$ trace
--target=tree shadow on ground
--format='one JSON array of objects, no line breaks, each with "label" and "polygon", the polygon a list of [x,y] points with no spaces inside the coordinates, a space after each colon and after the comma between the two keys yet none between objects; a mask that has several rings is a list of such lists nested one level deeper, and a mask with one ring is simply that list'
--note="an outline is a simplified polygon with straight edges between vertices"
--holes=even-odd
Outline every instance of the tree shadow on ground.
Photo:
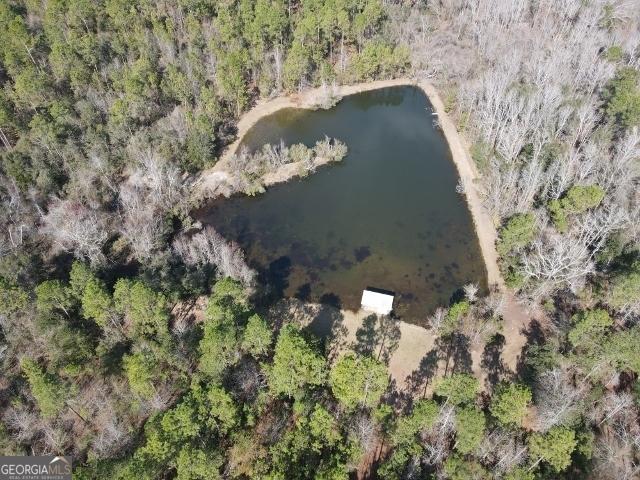
[{"label": "tree shadow on ground", "polygon": [[348,331],[343,321],[344,317],[340,309],[330,305],[322,304],[307,327],[309,332],[321,339],[324,351],[330,360],[333,360],[335,355],[349,344],[347,339]]},{"label": "tree shadow on ground", "polygon": [[374,356],[375,349],[378,339],[378,333],[377,329],[378,319],[375,313],[367,316],[363,319],[361,327],[358,328],[356,332],[356,341],[353,347],[354,350],[357,354],[362,355]]},{"label": "tree shadow on ground", "polygon": [[410,374],[405,381],[405,390],[413,396],[420,394],[423,398],[425,396],[427,387],[437,372],[439,357],[439,353],[437,349],[432,349],[422,358],[417,369]]},{"label": "tree shadow on ground", "polygon": [[356,341],[350,346],[354,351],[361,355],[369,355],[379,360],[388,365],[391,357],[397,348],[401,337],[401,332],[399,326],[399,320],[391,316],[378,316],[374,314],[365,317],[361,326],[356,330]]},{"label": "tree shadow on ground", "polygon": [[446,361],[445,366],[445,375],[452,373],[472,373],[471,345],[468,337],[460,332],[455,332],[445,338],[443,342],[437,341],[436,344],[446,353],[445,356]]},{"label": "tree shadow on ground", "polygon": [[534,373],[533,369],[527,362],[527,358],[532,349],[535,349],[544,345],[546,340],[546,335],[542,326],[538,320],[532,319],[527,328],[520,332],[526,337],[526,342],[521,352],[516,368],[516,372],[519,377],[525,380],[529,379],[533,379]]},{"label": "tree shadow on ground", "polygon": [[486,373],[485,386],[487,391],[492,392],[494,388],[504,377],[508,371],[503,362],[501,356],[506,340],[504,336],[498,333],[492,337],[490,341],[486,344],[482,355],[481,364],[482,370]]}]

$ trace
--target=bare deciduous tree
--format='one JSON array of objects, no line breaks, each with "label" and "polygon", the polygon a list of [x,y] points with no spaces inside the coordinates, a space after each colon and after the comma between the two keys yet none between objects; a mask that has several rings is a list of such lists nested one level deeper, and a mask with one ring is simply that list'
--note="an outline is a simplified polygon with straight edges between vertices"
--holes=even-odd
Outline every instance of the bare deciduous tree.
[{"label": "bare deciduous tree", "polygon": [[441,406],[438,417],[434,425],[428,430],[422,433],[422,441],[424,448],[423,461],[430,465],[436,465],[442,463],[449,453],[450,448],[451,438],[455,430],[455,410],[452,404],[446,403]]},{"label": "bare deciduous tree", "polygon": [[108,215],[100,210],[94,210],[75,200],[63,200],[55,198],[50,204],[47,213],[42,219],[41,232],[49,236],[55,245],[64,250],[73,252],[78,258],[86,258],[92,263],[100,263],[105,259],[101,248],[108,237]]},{"label": "bare deciduous tree", "polygon": [[527,460],[527,447],[522,443],[521,439],[510,430],[495,429],[485,436],[478,448],[478,456],[482,462],[492,466],[492,471],[499,473],[504,473],[523,463]]},{"label": "bare deciduous tree", "polygon": [[180,256],[187,265],[215,265],[220,276],[227,276],[239,281],[248,286],[252,286],[256,273],[246,265],[243,251],[236,245],[228,242],[217,232],[211,227],[206,226],[204,230],[191,236],[181,235],[173,242],[173,251]]},{"label": "bare deciduous tree", "polygon": [[536,415],[537,428],[542,431],[546,431],[554,426],[572,421],[575,415],[580,413],[583,406],[581,403],[590,390],[590,385],[585,379],[581,380],[575,385],[569,373],[559,367],[545,372],[538,376],[535,383]]},{"label": "bare deciduous tree", "polygon": [[119,194],[119,208],[121,220],[120,232],[128,242],[137,258],[144,259],[149,257],[153,251],[160,247],[166,229],[165,218],[168,212],[172,210],[178,213],[184,212],[186,207],[184,199],[182,179],[177,168],[169,163],[148,146],[139,146],[137,142],[132,142],[129,148],[129,154],[138,160],[138,165],[126,181],[120,185]]},{"label": "bare deciduous tree", "polygon": [[538,292],[548,291],[563,285],[567,285],[573,288],[580,286],[587,275],[594,271],[593,258],[603,247],[609,235],[623,227],[628,220],[628,216],[623,209],[616,206],[606,206],[593,211],[588,212],[581,217],[566,234],[559,234],[549,229],[545,231],[543,236],[535,240],[530,249],[522,258],[523,264],[522,271],[526,276],[538,280]]}]

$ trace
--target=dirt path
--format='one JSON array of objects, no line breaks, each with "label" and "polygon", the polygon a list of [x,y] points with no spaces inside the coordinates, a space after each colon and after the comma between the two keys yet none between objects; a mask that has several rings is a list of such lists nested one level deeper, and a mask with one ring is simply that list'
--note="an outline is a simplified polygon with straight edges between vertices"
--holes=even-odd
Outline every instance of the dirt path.
[{"label": "dirt path", "polygon": [[453,161],[457,168],[473,220],[487,271],[489,284],[496,287],[500,290],[504,289],[504,283],[498,267],[498,257],[495,247],[497,235],[493,220],[483,206],[477,186],[480,180],[478,171],[466,145],[458,133],[454,123],[446,112],[442,101],[436,89],[432,84],[422,81],[417,84],[429,98],[438,116],[440,127],[444,134],[449,146]]},{"label": "dirt path", "polygon": [[[507,290],[498,266],[498,257],[495,247],[497,234],[493,219],[483,207],[478,186],[481,178],[464,140],[458,133],[455,124],[446,112],[437,90],[430,82],[404,78],[336,87],[333,93],[340,97],[388,87],[412,85],[422,89],[429,99],[438,117],[440,127],[448,143],[454,163],[458,171],[475,227],[486,269],[489,283],[494,289],[504,294],[502,313],[505,342],[501,350],[500,359],[505,370],[515,372],[519,357],[526,340],[524,333],[531,320],[531,316],[517,301],[513,293]],[[227,149],[214,167],[202,173],[194,185],[194,199],[205,197],[216,191],[217,186],[228,177],[228,160],[237,150],[244,136],[259,120],[284,108],[313,108],[317,100],[323,93],[321,87],[296,94],[259,102],[238,121],[237,139]],[[425,363],[432,361],[436,338],[429,330],[399,321],[400,339],[389,359],[389,371],[400,388],[407,388],[411,382],[411,375],[430,366]],[[342,311],[341,327],[345,330],[345,342],[352,344],[367,315],[363,312]],[[484,346],[472,346],[469,352],[472,362],[472,371],[484,382],[488,376],[482,365]],[[447,362],[442,359],[436,359],[436,375],[445,373]]]}]

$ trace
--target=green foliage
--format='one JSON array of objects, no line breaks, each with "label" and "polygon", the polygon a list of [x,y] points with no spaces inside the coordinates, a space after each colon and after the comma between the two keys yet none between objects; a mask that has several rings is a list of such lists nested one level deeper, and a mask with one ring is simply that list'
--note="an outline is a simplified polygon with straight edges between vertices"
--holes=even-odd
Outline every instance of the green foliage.
[{"label": "green foliage", "polygon": [[354,77],[359,80],[370,80],[374,78],[388,78],[394,74],[403,72],[409,63],[409,57],[408,52],[405,48],[399,47],[394,47],[383,41],[372,41],[366,45],[362,51],[353,59],[352,70]]},{"label": "green foliage", "polygon": [[160,423],[164,438],[173,444],[182,444],[197,437],[201,428],[196,409],[190,401],[183,401],[163,414],[160,420]]},{"label": "green foliage", "polygon": [[[0,341],[9,345],[7,365],[15,365],[16,354],[45,344],[46,369],[26,360],[22,368],[43,415],[57,415],[69,395],[61,379],[70,379],[86,400],[94,389],[105,396],[106,413],[127,444],[101,442],[102,413],[79,401],[79,415],[86,416],[86,425],[69,413],[60,425],[69,440],[65,446],[87,459],[79,478],[150,479],[160,478],[197,479],[223,476],[242,478],[347,478],[363,453],[356,439],[348,439],[343,421],[350,421],[330,391],[346,405],[375,407],[388,383],[385,367],[369,358],[355,360],[354,385],[348,385],[344,364],[337,368],[330,388],[327,382],[327,362],[298,329],[285,326],[275,348],[272,327],[251,312],[243,286],[225,278],[215,284],[202,323],[194,322],[169,334],[171,302],[208,291],[208,275],[180,262],[169,248],[158,248],[150,258],[135,258],[137,251],[123,249],[122,223],[128,214],[120,187],[128,177],[148,217],[127,218],[127,226],[154,220],[161,226],[162,240],[170,241],[178,228],[189,229],[188,221],[173,200],[152,202],[145,193],[160,197],[166,192],[145,187],[148,158],[193,174],[214,163],[219,152],[234,139],[236,117],[257,99],[290,89],[363,78],[391,77],[408,69],[408,51],[381,36],[387,9],[380,0],[330,1],[243,0],[220,3],[198,0],[169,3],[77,0],[0,2],[0,128],[2,193],[12,201],[3,213],[9,223],[39,224],[39,209],[51,213],[49,198],[95,213],[107,238],[99,272],[80,262],[73,262],[68,282],[55,280],[72,254],[48,255],[50,244],[42,241],[36,228],[25,229],[23,245],[1,258],[0,313],[4,318]],[[245,474],[236,475],[233,453],[240,435],[252,442]],[[174,404],[149,416],[147,406],[157,393]],[[7,408],[23,384],[12,372],[8,372]],[[310,151],[298,145],[291,154],[303,162]],[[296,411],[291,417],[290,400],[275,396],[296,396]],[[261,444],[261,430],[273,432],[273,439]],[[345,150],[334,144],[335,159],[343,158]],[[247,377],[254,392],[243,394]],[[383,423],[392,423],[388,408]],[[260,382],[266,375],[271,391]],[[259,366],[246,353],[266,363]],[[145,423],[143,437],[136,429]],[[122,391],[125,379],[131,391]]]},{"label": "green foliage", "polygon": [[613,232],[607,239],[602,249],[597,254],[595,257],[598,263],[604,265],[610,264],[615,258],[620,256],[623,254],[625,247],[625,241],[620,232]]},{"label": "green foliage", "polygon": [[640,301],[640,261],[636,261],[629,268],[616,273],[612,277],[608,291],[606,293],[606,300],[609,305],[617,309],[623,309]]},{"label": "green foliage", "polygon": [[176,480],[216,480],[224,478],[220,473],[220,469],[223,464],[223,459],[217,454],[188,446],[181,449],[177,459],[177,471]]},{"label": "green foliage", "polygon": [[598,206],[604,198],[605,194],[604,190],[599,185],[589,185],[585,186],[574,186],[569,189],[561,199],[561,207],[566,214],[574,214],[581,213],[587,210]]},{"label": "green foliage", "polygon": [[165,76],[162,80],[162,90],[169,96],[179,102],[186,103],[190,102],[193,96],[189,82],[188,77],[175,66],[169,64],[165,72]]},{"label": "green foliage", "polygon": [[220,88],[227,99],[235,104],[237,114],[239,114],[245,106],[248,100],[248,93],[245,79],[246,73],[246,68],[249,58],[248,52],[243,49],[238,49],[227,52],[219,58],[219,64],[220,74],[218,77]]},{"label": "green foliage", "polygon": [[523,247],[530,243],[534,238],[536,230],[535,217],[532,213],[527,213],[523,214],[517,214],[509,218],[507,222],[500,230],[500,238],[497,244],[497,250],[500,255],[505,255]]},{"label": "green foliage", "polygon": [[205,311],[204,334],[199,346],[200,354],[200,360],[199,367],[201,371],[214,378],[218,378],[225,368],[235,363],[239,358],[238,353],[240,338],[240,323],[244,321],[248,311],[247,301],[245,291],[239,283],[227,278],[216,283]]},{"label": "green foliage", "polygon": [[463,454],[468,454],[477,448],[484,437],[486,420],[483,412],[475,407],[464,407],[456,410],[456,450]]},{"label": "green foliage", "polygon": [[341,431],[336,416],[323,406],[317,403],[303,402],[307,405],[296,414],[296,423],[294,428],[288,431],[269,449],[270,459],[268,466],[269,474],[267,478],[289,479],[326,478],[344,478],[347,462],[357,462],[358,450],[354,444],[347,441]]},{"label": "green foliage", "polygon": [[121,279],[116,282],[113,296],[113,300],[116,311],[125,316],[127,322],[131,322],[131,328],[133,336],[163,339],[168,336],[168,329],[169,313],[166,298],[161,294],[155,292],[139,281],[134,281],[126,279]]},{"label": "green foliage", "polygon": [[594,356],[596,361],[600,360],[604,360],[610,365],[618,371],[630,370],[637,374],[640,374],[640,355],[638,355],[638,346],[640,343],[640,327],[635,326],[626,330],[618,331],[607,337],[603,345],[602,352],[596,352]]},{"label": "green foliage", "polygon": [[72,264],[69,276],[69,286],[70,292],[77,300],[81,300],[85,289],[88,283],[95,278],[95,277],[88,266],[82,262],[74,261]]},{"label": "green foliage", "polygon": [[470,153],[472,158],[474,162],[477,166],[479,171],[483,173],[487,172],[490,166],[490,159],[492,152],[491,146],[481,141],[477,141],[472,144],[470,148]]},{"label": "green foliage", "polygon": [[[111,297],[107,291],[104,283],[95,277],[91,277],[85,285],[81,298],[82,311],[85,318],[89,318],[95,320],[98,325],[105,327],[111,317],[113,309],[113,302]],[[72,289],[74,288],[72,283]]]},{"label": "green foliage", "polygon": [[468,300],[462,300],[450,306],[440,329],[440,335],[444,337],[452,334],[459,329],[461,319],[469,312],[471,305]]},{"label": "green foliage", "polygon": [[224,434],[231,430],[239,422],[237,408],[231,396],[221,387],[213,385],[208,390],[206,396],[209,407],[209,415],[207,420],[207,424]]},{"label": "green foliage", "polygon": [[430,400],[419,400],[415,405],[410,415],[399,418],[391,438],[393,445],[409,445],[415,442],[417,434],[423,430],[427,430],[433,426],[437,418],[439,412],[439,408],[437,404]]},{"label": "green foliage", "polygon": [[439,379],[435,386],[435,393],[439,396],[446,398],[455,405],[465,404],[474,401],[479,390],[479,382],[473,375],[464,373],[455,373],[450,376]]},{"label": "green foliage", "polygon": [[[68,285],[47,275],[64,269],[68,256],[42,256],[49,246],[30,228],[21,248],[2,257],[0,284],[1,341],[10,368],[21,354],[44,345],[41,366],[25,358],[21,369],[44,417],[65,416],[52,426],[63,429],[69,440],[64,446],[87,459],[78,478],[150,479],[171,478],[347,479],[367,452],[351,428],[370,414],[392,449],[376,474],[382,478],[420,478],[445,474],[452,478],[481,478],[488,475],[472,456],[485,430],[485,413],[474,407],[479,383],[470,375],[456,374],[435,385],[436,397],[456,405],[455,454],[438,465],[421,463],[441,407],[436,401],[417,400],[411,413],[398,418],[391,405],[378,405],[389,381],[385,366],[371,358],[346,355],[329,372],[328,363],[301,330],[287,325],[274,340],[272,326],[251,311],[244,288],[227,278],[215,284],[202,323],[195,322],[169,335],[170,302],[208,291],[209,276],[177,261],[168,248],[159,248],[149,260],[132,259],[116,237],[120,219],[119,186],[148,158],[157,158],[195,176],[233,140],[237,116],[257,99],[312,85],[394,77],[409,69],[408,50],[391,42],[385,16],[404,17],[411,7],[372,0],[299,0],[184,1],[171,3],[70,0],[0,2],[0,119],[4,196],[14,184],[24,196],[2,211],[8,222],[38,223],[37,205],[47,212],[47,198],[67,199],[106,216],[109,239],[99,275],[82,263],[73,262]],[[613,322],[604,310],[585,310],[574,317],[567,344],[551,338],[527,345],[526,362],[534,374],[562,364],[581,374],[597,363],[608,376],[612,369],[638,373],[640,329]],[[625,246],[622,240],[599,258],[613,273],[603,289],[610,310],[624,311],[640,299],[640,267],[621,270],[617,262]],[[604,92],[604,110],[622,129],[638,124],[638,72],[623,67]],[[536,232],[534,214],[521,213],[505,221],[498,246],[511,285],[522,285],[516,252],[530,242]],[[605,193],[597,186],[574,186],[548,208],[560,230],[568,230],[572,216],[601,204]],[[498,389],[489,409],[499,422],[509,426],[521,424],[531,395],[523,386]],[[567,463],[571,438],[552,432],[531,435],[531,448],[554,468]],[[78,401],[81,416],[88,412],[87,426],[63,409],[70,394],[63,379],[72,380],[87,400],[95,389],[105,396],[107,408],[91,418],[93,408]],[[170,241],[174,229],[187,229],[189,221],[169,205],[170,214],[147,205]],[[9,368],[4,382],[7,412],[31,396],[20,391],[24,382]],[[124,430],[125,447],[114,441],[110,451],[100,451],[103,414],[113,417],[115,427]],[[472,307],[466,301],[451,306],[442,332],[454,333]],[[0,424],[0,450],[28,450],[39,437],[17,444]],[[472,153],[482,171],[491,162],[492,145],[476,144]],[[149,416],[148,404],[157,392],[173,403]],[[543,146],[541,157],[545,165],[561,151],[556,142]],[[615,45],[601,54],[610,61],[623,64],[624,51]],[[291,148],[291,158],[307,163],[311,149],[300,145]],[[604,6],[603,27],[615,27],[614,7]],[[602,298],[572,299],[577,308],[593,308]],[[531,480],[532,475],[524,467],[508,473],[506,478]],[[113,284],[118,274],[140,268],[140,279],[122,279]],[[575,450],[588,457],[591,453],[580,432]],[[527,144],[517,160],[527,163],[534,150]],[[581,100],[568,91],[566,106],[580,106]],[[126,378],[133,395],[120,388]],[[94,320],[101,330],[78,316]],[[145,423],[143,436],[135,429]]]},{"label": "green foliage", "polygon": [[61,385],[59,381],[52,376],[46,373],[31,359],[26,358],[21,361],[21,368],[28,381],[33,395],[42,414],[46,418],[51,418],[57,416],[65,406],[67,395],[67,390]]},{"label": "green foliage", "polygon": [[622,60],[624,55],[624,51],[622,47],[618,45],[614,45],[605,50],[604,54],[605,58],[612,63],[616,63]]},{"label": "green foliage", "polygon": [[549,341],[544,343],[531,345],[527,348],[526,355],[524,359],[524,364],[527,369],[532,371],[533,375],[526,377],[528,378],[532,378],[538,374],[552,369],[558,366],[562,358],[558,351],[559,347],[558,342],[554,341]]},{"label": "green foliage", "polygon": [[576,432],[576,445],[575,452],[581,455],[586,459],[592,459],[594,451],[595,435],[591,429],[584,429]]},{"label": "green foliage", "polygon": [[444,463],[444,471],[448,478],[452,480],[466,480],[470,479],[479,480],[490,478],[489,473],[477,462],[473,460],[468,460],[458,455],[449,456]]},{"label": "green foliage", "polygon": [[66,322],[59,318],[54,314],[52,318],[48,319],[49,324],[46,326],[49,339],[48,357],[50,369],[58,371],[62,375],[70,377],[75,376],[81,373],[93,373],[90,369],[91,361],[95,356],[95,350],[94,341],[91,337],[89,332],[82,328],[76,329],[69,326]]},{"label": "green foliage", "polygon": [[504,478],[506,480],[535,480],[535,473],[528,471],[528,469],[524,467],[516,467],[511,470],[507,472]]},{"label": "green foliage", "polygon": [[406,478],[403,474],[406,469],[407,463],[412,459],[417,457],[422,453],[419,445],[415,444],[394,448],[392,453],[389,457],[378,469],[377,473],[379,477],[384,480],[398,480]]},{"label": "green foliage", "polygon": [[211,164],[214,159],[217,138],[215,131],[215,126],[209,116],[202,114],[195,117],[190,124],[191,128],[185,140],[185,151],[181,162],[181,166],[190,173],[195,173]]},{"label": "green foliage", "polygon": [[340,441],[341,437],[338,427],[334,418],[325,408],[316,403],[308,421],[308,432],[312,439],[312,449],[320,453],[325,446],[334,446]]},{"label": "green foliage", "polygon": [[583,213],[587,210],[598,206],[604,198],[605,194],[604,190],[599,185],[590,185],[586,186],[573,186],[558,200],[549,201],[548,207],[551,217],[557,229],[561,232],[566,232],[568,228],[568,215]]},{"label": "green foliage", "polygon": [[223,458],[211,448],[216,444],[211,441],[222,435],[226,435],[238,422],[237,409],[231,397],[221,387],[214,385],[206,388],[196,381],[178,404],[165,412],[152,417],[145,426],[145,443],[135,451],[124,478],[146,478],[153,479],[161,476],[160,472],[165,471],[169,468],[176,468],[178,478],[192,479],[221,478],[220,469],[223,463]]},{"label": "green foliage", "polygon": [[506,270],[504,273],[506,286],[514,290],[517,290],[521,288],[525,285],[526,279],[524,275],[518,270],[516,266],[511,265],[506,268]]},{"label": "green foliage", "polygon": [[58,280],[48,280],[38,285],[35,290],[36,296],[36,308],[40,313],[47,314],[57,309],[59,309],[67,313],[73,302],[70,291],[63,283]]},{"label": "green foliage", "polygon": [[573,326],[568,335],[569,340],[574,347],[579,347],[585,344],[600,341],[603,334],[614,324],[607,311],[600,309],[595,310],[580,312],[572,317]]},{"label": "green foliage", "polygon": [[309,74],[312,67],[310,52],[302,43],[295,42],[292,46],[284,63],[284,73],[285,85],[290,89],[296,88]]},{"label": "green foliage", "polygon": [[531,390],[527,386],[510,383],[510,384],[502,383],[496,390],[493,396],[490,407],[491,414],[502,424],[506,426],[521,426],[524,419],[527,414],[529,404],[532,398]]},{"label": "green foliage", "polygon": [[[19,188],[24,192],[26,192],[30,186],[34,184],[36,172],[31,163],[31,161],[27,156],[20,152],[16,151],[11,151],[2,156],[2,168],[10,178],[14,180]],[[2,122],[0,119],[0,128],[2,128]],[[0,117],[2,116],[2,112],[0,110]]]},{"label": "green foliage", "polygon": [[241,344],[242,349],[257,358],[265,355],[271,347],[273,339],[273,334],[270,328],[264,320],[259,315],[255,314],[248,318],[246,329],[243,334],[242,345]]},{"label": "green foliage", "polygon": [[3,277],[0,277],[0,314],[11,315],[25,310],[29,304],[30,301],[28,292],[22,288],[16,285],[11,283]]},{"label": "green foliage", "polygon": [[605,110],[609,118],[613,119],[622,128],[629,128],[640,124],[640,72],[632,67],[624,67],[619,69],[615,76],[608,84],[604,94]]},{"label": "green foliage", "polygon": [[138,352],[123,357],[123,367],[131,389],[136,394],[145,398],[151,398],[156,392],[154,384],[158,370],[158,366],[150,354],[142,352]]},{"label": "green foliage", "polygon": [[305,340],[296,326],[290,324],[283,326],[277,341],[272,365],[268,373],[268,377],[271,390],[274,395],[284,395],[292,397],[298,394],[307,386],[316,386],[325,383],[325,361]]},{"label": "green foliage", "polygon": [[549,463],[556,472],[560,472],[566,469],[571,463],[571,454],[576,446],[575,431],[563,427],[554,427],[544,434],[534,433],[529,439],[529,450],[531,458],[535,459],[540,458]]},{"label": "green foliage", "polygon": [[365,357],[349,354],[340,358],[331,371],[330,376],[330,382],[333,394],[347,409],[353,409],[357,407],[373,407],[378,404],[382,395],[388,386],[389,380],[385,365],[369,356]]},{"label": "green foliage", "polygon": [[247,314],[248,310],[248,301],[246,292],[242,284],[227,277],[219,281],[214,285],[208,308],[209,314],[212,318],[216,316],[226,316],[241,317]]}]

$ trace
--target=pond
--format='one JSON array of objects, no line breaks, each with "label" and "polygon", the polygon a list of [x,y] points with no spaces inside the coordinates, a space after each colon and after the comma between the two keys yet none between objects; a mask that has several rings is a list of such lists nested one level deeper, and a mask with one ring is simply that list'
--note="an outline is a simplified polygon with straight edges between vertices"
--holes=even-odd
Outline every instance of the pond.
[{"label": "pond", "polygon": [[283,140],[288,144],[301,142],[311,146],[326,135],[339,139],[348,145],[348,155],[341,163],[323,167],[310,176],[274,186],[256,197],[239,196],[216,200],[196,215],[203,223],[211,225],[229,240],[235,241],[245,250],[249,264],[260,272],[262,279],[276,296],[290,296],[358,310],[363,288],[374,287],[396,292],[394,311],[403,320],[422,325],[437,306],[446,306],[463,285],[474,282],[487,291],[486,272],[470,213],[463,196],[456,191],[458,176],[443,135],[433,124],[432,107],[422,90],[412,87],[392,87],[349,96],[329,110],[284,109],[259,121],[246,135],[243,144],[252,149]]}]

